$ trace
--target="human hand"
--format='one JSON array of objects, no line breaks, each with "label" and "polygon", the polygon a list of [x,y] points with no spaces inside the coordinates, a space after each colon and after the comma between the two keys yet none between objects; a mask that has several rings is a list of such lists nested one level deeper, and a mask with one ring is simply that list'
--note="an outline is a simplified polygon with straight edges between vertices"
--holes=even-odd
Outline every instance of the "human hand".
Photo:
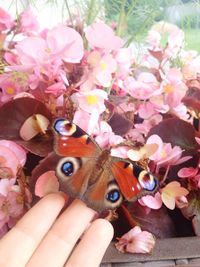
[{"label": "human hand", "polygon": [[[112,239],[113,233],[113,229],[110,223],[103,219],[96,219],[90,224],[95,215],[95,211],[87,207],[84,203],[79,200],[75,200],[58,218],[58,216],[65,203],[64,197],[60,194],[49,194],[41,200],[23,216],[21,220],[0,240],[0,267],[42,267],[46,266],[51,267],[81,267],[97,267],[100,263],[107,247]],[[81,241],[75,246],[81,235],[82,237]]]}]

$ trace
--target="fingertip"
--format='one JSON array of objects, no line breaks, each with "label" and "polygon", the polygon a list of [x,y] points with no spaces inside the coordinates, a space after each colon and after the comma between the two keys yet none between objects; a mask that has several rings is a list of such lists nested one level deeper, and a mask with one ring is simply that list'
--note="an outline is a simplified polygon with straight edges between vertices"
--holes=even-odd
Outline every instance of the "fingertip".
[{"label": "fingertip", "polygon": [[97,230],[98,235],[102,236],[102,235],[106,237],[106,238],[109,243],[112,239],[114,235],[114,229],[112,225],[109,221],[105,219],[99,218],[100,219],[96,219],[93,223],[93,228],[94,226]]}]

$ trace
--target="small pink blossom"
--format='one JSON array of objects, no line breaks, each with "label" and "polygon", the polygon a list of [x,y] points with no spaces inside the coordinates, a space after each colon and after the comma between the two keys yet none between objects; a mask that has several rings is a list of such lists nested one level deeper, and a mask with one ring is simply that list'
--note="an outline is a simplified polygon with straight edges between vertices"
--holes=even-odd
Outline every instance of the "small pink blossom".
[{"label": "small pink blossom", "polygon": [[185,178],[189,179],[189,181],[193,184],[191,185],[197,189],[200,189],[200,163],[199,163],[196,168],[192,167],[187,167],[181,168],[178,172],[178,176],[184,179]]},{"label": "small pink blossom", "polygon": [[14,25],[14,21],[11,17],[4,9],[0,8],[0,31],[5,31],[3,30],[11,29]]},{"label": "small pink blossom", "polygon": [[121,238],[118,238],[118,242],[115,245],[117,249],[121,252],[138,253],[150,253],[153,249],[155,245],[155,240],[152,234],[146,231],[142,231],[140,227],[138,226],[133,227],[128,233],[124,234]]},{"label": "small pink blossom", "polygon": [[160,94],[159,85],[159,84],[156,78],[153,74],[146,72],[147,73],[143,72],[138,77],[136,81],[133,77],[128,77],[124,82],[124,86],[131,96],[135,98],[140,100],[144,100],[148,99],[153,96],[156,95]]},{"label": "small pink blossom", "polygon": [[151,49],[155,50],[156,48],[156,50],[159,49],[161,38],[161,36],[159,32],[155,30],[151,30],[148,32],[147,41],[151,46]]},{"label": "small pink blossom", "polygon": [[103,113],[106,109],[104,102],[107,98],[108,100],[108,96],[106,92],[102,90],[98,89],[94,89],[94,90],[87,92],[85,92],[75,93],[74,96],[77,102],[77,103],[81,109],[89,113],[97,112],[97,114],[99,114]]},{"label": "small pink blossom", "polygon": [[92,49],[93,48],[98,48],[108,50],[117,50],[122,47],[123,43],[123,40],[119,37],[116,36],[113,30],[109,26],[102,22],[97,22],[87,27],[85,31],[85,35]]},{"label": "small pink blossom", "polygon": [[115,55],[115,59],[117,63],[117,72],[116,74],[118,78],[124,79],[130,74],[131,70],[131,66],[134,62],[135,60],[135,56],[132,51],[131,48],[120,48]]},{"label": "small pink blossom", "polygon": [[158,145],[158,149],[157,150],[154,154],[149,157],[150,159],[156,162],[156,163],[159,167],[164,166],[168,166],[180,164],[182,161],[181,157],[183,150],[178,146],[171,147],[173,146],[169,143],[163,143],[162,139],[157,135],[153,135],[149,137],[146,143],[149,144],[155,143]]},{"label": "small pink blossom", "polygon": [[171,107],[175,107],[179,105],[182,99],[185,95],[187,90],[187,87],[183,81],[183,76],[179,69],[172,68],[167,72],[166,76],[161,84],[161,86],[162,90],[165,95],[165,103]]},{"label": "small pink blossom", "polygon": [[182,187],[181,186],[179,182],[175,181],[168,183],[164,188],[161,189],[161,196],[162,200],[166,207],[172,210],[175,208],[176,200],[178,197],[182,197],[187,195],[189,192],[186,188]]},{"label": "small pink blossom", "polygon": [[31,33],[37,31],[39,28],[39,24],[36,17],[33,13],[33,12],[29,7],[27,10],[23,11],[20,15],[19,21],[20,25],[19,26],[19,31],[25,33]]},{"label": "small pink blossom", "polygon": [[16,50],[18,54],[21,64],[30,68],[38,66],[39,72],[43,72],[49,65],[54,63],[58,61],[64,60],[65,62],[74,63],[79,63],[83,55],[83,41],[79,33],[72,28],[61,25],[48,31],[45,38],[40,37],[38,36],[28,37],[19,42],[16,46]]},{"label": "small pink blossom", "polygon": [[121,136],[115,135],[111,128],[109,124],[104,121],[101,121],[96,127],[95,131],[92,133],[95,135],[95,139],[96,141],[102,148],[111,147],[120,143],[124,140],[123,139]]},{"label": "small pink blossom", "polygon": [[175,58],[180,51],[184,44],[184,32],[182,30],[178,29],[176,30],[171,32],[168,37],[168,44],[166,49],[165,50],[165,54],[167,58]]}]

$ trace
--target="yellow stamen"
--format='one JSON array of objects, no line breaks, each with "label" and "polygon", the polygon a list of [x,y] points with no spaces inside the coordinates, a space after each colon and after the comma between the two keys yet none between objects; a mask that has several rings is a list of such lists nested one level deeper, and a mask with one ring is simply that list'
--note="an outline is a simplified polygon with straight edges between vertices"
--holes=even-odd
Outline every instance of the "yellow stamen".
[{"label": "yellow stamen", "polygon": [[15,89],[11,87],[7,87],[5,90],[5,92],[9,95],[13,95],[15,93]]},{"label": "yellow stamen", "polygon": [[162,150],[161,153],[161,157],[164,158],[168,155],[167,154],[165,150]]},{"label": "yellow stamen", "polygon": [[86,96],[86,103],[90,105],[93,105],[97,103],[98,101],[98,97],[95,95],[88,95],[90,96]]},{"label": "yellow stamen", "polygon": [[100,64],[100,67],[102,71],[106,70],[107,69],[107,65],[103,60]]},{"label": "yellow stamen", "polygon": [[47,53],[51,53],[52,52],[50,48],[46,48],[45,51]]},{"label": "yellow stamen", "polygon": [[164,92],[166,93],[170,93],[174,91],[174,89],[172,85],[168,84],[164,86]]}]

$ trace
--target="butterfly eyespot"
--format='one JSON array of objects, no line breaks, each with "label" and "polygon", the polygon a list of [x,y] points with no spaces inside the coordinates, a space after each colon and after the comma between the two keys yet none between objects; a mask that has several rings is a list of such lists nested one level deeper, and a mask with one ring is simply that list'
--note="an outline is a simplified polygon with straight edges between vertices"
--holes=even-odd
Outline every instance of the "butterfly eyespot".
[{"label": "butterfly eyespot", "polygon": [[139,175],[138,180],[143,189],[147,190],[148,191],[154,191],[157,186],[157,181],[154,177],[153,175],[148,172],[144,170],[142,171],[141,171]]},{"label": "butterfly eyespot", "polygon": [[57,119],[54,123],[53,129],[59,134],[63,136],[72,136],[74,132],[75,134],[76,129],[76,125],[67,120],[63,119]]},{"label": "butterfly eyespot", "polygon": [[116,208],[120,205],[123,200],[123,198],[118,185],[117,186],[116,182],[112,181],[112,182],[108,184],[108,187],[106,192],[105,199],[106,200],[105,205],[108,207],[106,208],[112,209]]},{"label": "butterfly eyespot", "polygon": [[117,202],[120,198],[120,194],[119,190],[115,189],[112,190],[108,193],[107,194],[106,199],[111,202],[113,203]]},{"label": "butterfly eyespot", "polygon": [[73,163],[69,161],[68,161],[63,164],[61,169],[63,173],[67,176],[71,176],[73,174],[74,170]]},{"label": "butterfly eyespot", "polygon": [[63,181],[67,180],[69,176],[69,178],[75,174],[78,170],[80,167],[81,163],[79,158],[69,157],[64,157],[66,158],[62,158],[58,163],[56,169],[56,173],[57,177]]}]

